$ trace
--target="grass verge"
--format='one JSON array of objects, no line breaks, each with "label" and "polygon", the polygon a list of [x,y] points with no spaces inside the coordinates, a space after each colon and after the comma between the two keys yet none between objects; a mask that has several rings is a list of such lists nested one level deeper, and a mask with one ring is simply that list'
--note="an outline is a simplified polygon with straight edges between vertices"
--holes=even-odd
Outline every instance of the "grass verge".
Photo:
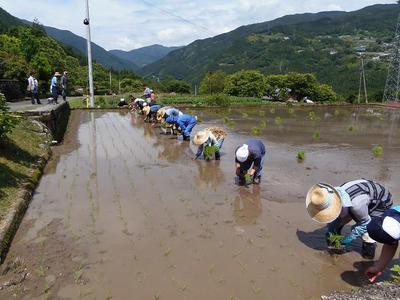
[{"label": "grass verge", "polygon": [[5,217],[8,213],[10,208],[18,198],[19,191],[27,184],[32,182],[35,186],[39,180],[41,173],[38,164],[39,160],[47,159],[49,155],[49,148],[50,138],[41,125],[35,122],[29,120],[23,119],[12,132],[8,134],[6,140],[0,143],[0,223],[3,222]]}]

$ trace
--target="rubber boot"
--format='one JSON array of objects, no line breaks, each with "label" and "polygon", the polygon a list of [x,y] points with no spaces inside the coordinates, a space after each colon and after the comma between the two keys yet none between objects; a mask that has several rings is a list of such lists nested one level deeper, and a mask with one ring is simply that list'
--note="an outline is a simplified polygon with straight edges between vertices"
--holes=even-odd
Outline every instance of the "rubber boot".
[{"label": "rubber boot", "polygon": [[215,160],[220,160],[220,153],[221,152],[217,151],[215,153]]},{"label": "rubber boot", "polygon": [[373,260],[375,257],[375,251],[377,246],[376,243],[371,243],[363,242],[362,245],[362,249],[361,253],[363,258]]}]

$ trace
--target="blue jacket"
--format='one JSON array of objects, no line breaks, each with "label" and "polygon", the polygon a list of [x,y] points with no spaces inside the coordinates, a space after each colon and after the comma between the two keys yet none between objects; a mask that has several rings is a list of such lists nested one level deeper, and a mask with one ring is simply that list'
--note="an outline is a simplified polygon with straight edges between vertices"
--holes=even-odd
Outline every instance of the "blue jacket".
[{"label": "blue jacket", "polygon": [[173,116],[175,115],[169,116],[166,119],[167,124],[168,123],[173,123],[179,126],[183,132],[187,135],[188,134],[190,134],[191,130],[197,122],[195,117],[194,117],[190,115],[184,114],[180,116]]}]

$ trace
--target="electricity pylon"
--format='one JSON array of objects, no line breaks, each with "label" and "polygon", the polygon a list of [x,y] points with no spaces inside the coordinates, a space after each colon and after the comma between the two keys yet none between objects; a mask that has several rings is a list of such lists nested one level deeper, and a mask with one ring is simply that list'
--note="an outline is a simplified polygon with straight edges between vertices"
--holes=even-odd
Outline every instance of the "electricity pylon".
[{"label": "electricity pylon", "polygon": [[393,54],[392,61],[389,67],[389,70],[385,88],[383,101],[394,101],[399,102],[400,92],[400,14],[399,16],[396,31],[393,43]]}]

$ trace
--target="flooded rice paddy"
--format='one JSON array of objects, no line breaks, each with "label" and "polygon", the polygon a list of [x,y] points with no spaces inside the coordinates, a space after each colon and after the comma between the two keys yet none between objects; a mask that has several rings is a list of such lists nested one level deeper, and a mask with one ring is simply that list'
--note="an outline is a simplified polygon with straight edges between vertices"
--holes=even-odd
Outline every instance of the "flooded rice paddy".
[{"label": "flooded rice paddy", "polygon": [[[349,290],[364,283],[359,272],[366,263],[359,254],[360,245],[356,244],[349,252],[339,257],[329,255],[325,250],[324,227],[311,221],[304,208],[305,194],[311,185],[320,181],[338,185],[345,181],[363,177],[378,180],[390,189],[398,203],[400,193],[400,111],[349,107],[293,109],[268,107],[248,110],[200,110],[187,112],[198,115],[200,122],[194,131],[210,126],[224,126],[229,132],[222,149],[221,161],[193,161],[195,147],[174,137],[160,134],[160,128],[143,123],[141,116],[118,112],[73,111],[64,144],[55,148],[55,154],[44,175],[12,246],[7,261],[18,257],[29,261],[30,275],[26,281],[26,288],[12,292],[18,299],[41,299],[45,297],[56,299],[218,299],[237,300],[266,299],[314,299],[333,290]],[[268,146],[261,186],[237,187],[234,178],[234,148],[254,133]],[[385,149],[381,156],[375,157],[371,150],[377,144]],[[298,151],[305,151],[305,161],[299,162],[296,156]],[[0,298],[6,299],[11,292],[0,291]]]}]

